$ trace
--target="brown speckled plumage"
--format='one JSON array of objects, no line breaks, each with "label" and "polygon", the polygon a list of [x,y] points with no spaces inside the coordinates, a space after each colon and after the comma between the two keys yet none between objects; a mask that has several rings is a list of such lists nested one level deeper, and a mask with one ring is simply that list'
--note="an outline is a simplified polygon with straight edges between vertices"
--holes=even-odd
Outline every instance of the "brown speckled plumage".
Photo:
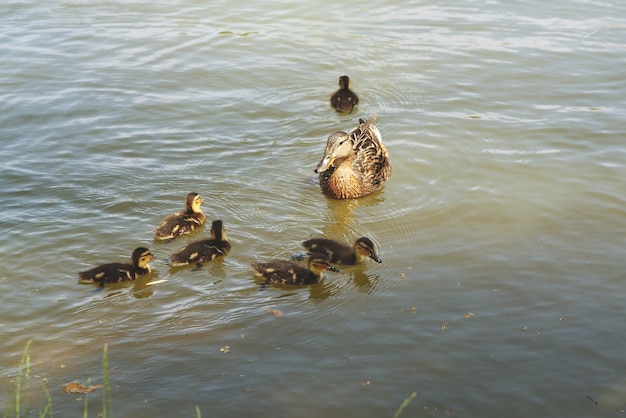
[{"label": "brown speckled plumage", "polygon": [[212,222],[211,231],[211,238],[192,242],[175,253],[170,254],[169,266],[178,266],[190,264],[200,264],[214,259],[220,256],[226,255],[230,251],[231,245],[226,238],[226,234],[222,220],[216,220]]},{"label": "brown speckled plumage", "polygon": [[382,142],[380,132],[373,124],[377,117],[372,117],[366,121],[360,120],[358,126],[348,134],[341,131],[331,134],[328,138],[324,156],[314,171],[319,173],[319,183],[323,193],[332,198],[339,199],[357,198],[368,195],[380,189],[391,175],[391,167],[387,150]]},{"label": "brown speckled plumage", "polygon": [[185,211],[178,212],[170,215],[163,219],[159,227],[155,228],[155,239],[160,240],[164,240],[173,238],[190,233],[196,229],[204,225],[206,217],[200,207],[203,201],[199,194],[191,192],[186,196],[186,207]]},{"label": "brown speckled plumage", "polygon": [[343,113],[347,113],[352,112],[354,107],[358,104],[359,100],[357,95],[349,88],[350,82],[349,77],[344,75],[339,78],[339,89],[331,97],[330,102],[332,107],[338,112]]},{"label": "brown speckled plumage", "polygon": [[79,273],[78,277],[79,283],[86,284],[98,284],[102,286],[107,283],[113,283],[134,280],[151,272],[151,267],[147,264],[154,258],[148,248],[140,247],[134,250],[132,256],[132,264],[124,263],[112,263],[104,264],[94,268]]},{"label": "brown speckled plumage", "polygon": [[377,253],[373,242],[368,237],[362,237],[357,239],[352,247],[330,239],[324,238],[314,238],[303,242],[303,246],[311,253],[318,253],[326,255],[331,263],[346,265],[355,265],[361,263],[369,258],[379,263],[382,262]]},{"label": "brown speckled plumage", "polygon": [[328,270],[333,271],[340,271],[329,264],[329,260],[324,255],[318,254],[312,254],[309,258],[307,268],[287,260],[276,260],[268,262],[254,263],[252,265],[255,275],[264,278],[266,284],[275,283],[293,285],[306,285],[318,283],[322,278],[323,272]]}]

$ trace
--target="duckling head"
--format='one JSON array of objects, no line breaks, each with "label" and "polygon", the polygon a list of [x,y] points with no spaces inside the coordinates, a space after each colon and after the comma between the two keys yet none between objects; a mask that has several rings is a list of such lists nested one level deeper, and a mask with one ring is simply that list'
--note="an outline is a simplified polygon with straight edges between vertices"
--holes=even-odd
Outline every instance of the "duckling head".
[{"label": "duckling head", "polygon": [[330,135],[328,139],[325,154],[320,162],[314,170],[317,174],[325,171],[332,167],[338,167],[344,160],[352,155],[353,151],[353,145],[352,141],[347,133],[339,131]]},{"label": "duckling head", "polygon": [[349,77],[346,75],[344,75],[339,77],[339,85],[340,89],[345,89],[349,88]]},{"label": "duckling head", "polygon": [[378,263],[383,263],[376,252],[374,243],[370,239],[366,237],[361,237],[355,242],[354,249],[358,257],[368,257],[377,262]]},{"label": "duckling head", "polygon": [[321,275],[322,272],[327,271],[339,272],[339,269],[331,265],[330,262],[326,256],[321,254],[312,254],[309,258],[308,265],[311,272],[318,276]]},{"label": "duckling head", "polygon": [[187,195],[186,200],[186,205],[187,211],[196,213],[201,212],[200,207],[204,200],[202,199],[198,193],[192,192]]},{"label": "duckling head", "polygon": [[141,247],[134,249],[132,256],[132,260],[134,265],[140,268],[145,269],[150,261],[153,259],[153,256],[148,248]]},{"label": "duckling head", "polygon": [[211,231],[211,237],[213,240],[220,241],[226,241],[226,231],[221,220],[216,220],[212,222]]}]

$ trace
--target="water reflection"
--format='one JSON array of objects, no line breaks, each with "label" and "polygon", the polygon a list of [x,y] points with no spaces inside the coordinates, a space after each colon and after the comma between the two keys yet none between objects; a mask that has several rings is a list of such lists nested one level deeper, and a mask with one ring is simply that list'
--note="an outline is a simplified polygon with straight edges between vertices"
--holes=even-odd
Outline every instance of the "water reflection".
[{"label": "water reflection", "polygon": [[329,283],[321,282],[317,284],[310,287],[309,292],[309,299],[313,301],[317,301],[318,302],[327,299],[337,293],[339,289],[334,283]]},{"label": "water reflection", "polygon": [[[365,207],[367,211],[374,212],[376,207],[384,202],[384,189],[368,196],[358,199],[337,200],[325,197],[327,204],[327,210],[323,222],[323,230],[324,234],[329,236],[338,235],[346,237],[355,235],[362,236],[359,219],[354,212]],[[378,214],[382,217],[384,215]]]},{"label": "water reflection", "polygon": [[226,279],[226,266],[225,262],[221,256],[220,258],[201,264],[186,265],[178,266],[169,266],[169,275],[175,275],[184,271],[193,272],[208,272],[210,277],[216,277],[220,279]]},{"label": "water reflection", "polygon": [[[110,340],[112,383],[129,389],[113,391],[117,416],[176,416],[197,404],[212,416],[254,415],[331,416],[342,410],[361,417],[390,416],[412,390],[420,394],[401,415],[464,415],[577,416],[581,402],[607,415],[623,408],[626,392],[620,347],[620,319],[624,242],[623,167],[623,89],[618,69],[623,50],[623,19],[594,2],[558,2],[543,8],[520,2],[493,2],[494,13],[460,3],[374,2],[366,9],[332,1],[320,8],[306,2],[287,8],[252,2],[207,9],[192,1],[174,9],[142,1],[129,8],[104,5],[95,10],[66,1],[54,20],[45,3],[21,2],[4,22],[15,42],[1,43],[5,63],[0,72],[11,83],[0,118],[8,145],[1,147],[4,244],[0,329],[3,360],[19,358],[26,333],[33,337],[33,374],[49,377],[49,390],[79,369],[101,370],[98,357],[77,355]],[[67,270],[84,263],[84,249],[130,248],[139,240],[148,244],[162,214],[179,205],[179,196],[193,189],[208,194],[212,213],[232,223],[239,244],[225,260],[177,269],[155,262],[164,286],[155,286],[159,273],[102,288],[76,286]],[[381,130],[395,174],[380,192],[354,201],[325,198],[316,182],[297,182],[312,175],[329,133],[354,124],[357,117],[378,114]],[[258,258],[288,258],[305,239],[321,235],[347,243],[368,235],[380,250],[383,264],[366,263],[326,275],[321,283],[305,287],[259,286],[248,264]],[[328,98],[345,63],[362,101],[356,114],[340,117],[328,107]],[[78,416],[65,394],[50,390],[57,416]],[[304,321],[273,321],[261,308],[274,304]],[[443,332],[441,322],[472,310],[477,318]],[[327,10],[344,17],[346,35],[338,43]],[[149,245],[162,259],[186,240]],[[567,60],[554,60],[555,45],[567,52]],[[219,349],[227,343],[234,349],[227,357]],[[542,334],[519,331],[522,326],[542,330]],[[581,26],[592,36],[581,38]],[[419,306],[420,316],[406,308]]]},{"label": "water reflection", "polygon": [[289,298],[297,295],[308,290],[310,300],[315,301],[322,301],[336,294],[339,289],[337,285],[332,282],[327,283],[326,281],[330,277],[325,277],[317,284],[301,286],[288,285],[276,283],[266,284],[260,277],[255,277],[255,281],[259,284],[259,291],[267,291],[276,290],[282,292],[275,297],[276,299]]},{"label": "water reflection", "polygon": [[344,283],[352,284],[358,291],[369,294],[373,292],[380,280],[380,276],[376,274],[369,275],[366,273],[367,269],[366,263],[353,267],[343,267],[340,272],[335,274],[328,274],[317,284],[298,287],[291,285],[278,284],[274,283],[270,284],[265,283],[262,279],[255,277],[255,281],[258,285],[258,290],[262,292],[276,290],[282,292],[275,297],[277,298],[288,298],[298,294],[306,289],[309,293],[309,299],[316,301],[321,301],[335,295],[345,287]]},{"label": "water reflection", "polygon": [[106,284],[102,286],[96,283],[87,285],[95,288],[91,293],[96,294],[102,292],[106,292],[103,297],[105,298],[109,298],[119,294],[122,294],[124,289],[132,288],[130,294],[135,298],[146,298],[152,296],[154,293],[154,288],[151,283],[156,281],[159,275],[159,271],[153,270],[153,271],[135,280]]},{"label": "water reflection", "polygon": [[380,279],[380,276],[377,274],[369,276],[365,272],[365,268],[363,265],[359,265],[357,270],[351,273],[350,280],[354,285],[357,290],[370,294],[373,291]]}]

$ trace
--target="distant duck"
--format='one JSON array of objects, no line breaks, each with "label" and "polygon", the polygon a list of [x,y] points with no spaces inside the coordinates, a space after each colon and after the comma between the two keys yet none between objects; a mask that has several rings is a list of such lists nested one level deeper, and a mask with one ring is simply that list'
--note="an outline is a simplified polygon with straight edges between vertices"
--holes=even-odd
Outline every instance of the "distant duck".
[{"label": "distant duck", "polygon": [[211,238],[190,243],[177,252],[170,254],[169,266],[178,266],[190,264],[201,264],[227,254],[231,250],[231,245],[227,239],[225,229],[221,220],[216,220],[212,222],[211,231]]},{"label": "distant duck", "polygon": [[331,134],[328,138],[324,156],[314,171],[319,174],[319,183],[323,193],[332,198],[339,199],[345,199],[356,198],[368,195],[382,188],[390,176],[392,171],[387,150],[383,144],[379,130],[373,124],[377,117],[373,117],[365,121],[359,119],[359,125],[349,133],[339,131]]},{"label": "distant duck", "polygon": [[155,229],[155,239],[160,240],[165,240],[177,237],[181,235],[188,234],[194,230],[204,225],[206,217],[200,207],[203,201],[199,194],[192,192],[187,195],[186,200],[186,207],[185,211],[178,212],[167,216],[162,222],[159,227]]},{"label": "distant duck", "polygon": [[154,258],[149,249],[143,247],[139,247],[134,250],[132,254],[132,264],[116,263],[112,263],[104,264],[86,271],[79,272],[79,283],[84,284],[99,284],[101,287],[108,283],[113,283],[134,280],[151,272],[151,267],[147,264]]},{"label": "distant duck", "polygon": [[293,285],[306,285],[318,283],[322,278],[323,271],[331,271],[338,272],[339,270],[331,265],[327,257],[321,254],[313,254],[309,256],[308,264],[308,268],[303,267],[293,262],[285,260],[278,260],[267,262],[253,263],[252,266],[256,276],[265,278],[265,284],[275,283]]},{"label": "distant duck", "polygon": [[338,112],[343,113],[347,113],[352,112],[353,108],[357,105],[359,101],[357,96],[349,87],[350,81],[348,76],[344,75],[344,76],[339,77],[339,89],[331,97],[330,102],[332,107]]},{"label": "distant duck", "polygon": [[382,263],[375,249],[374,243],[368,237],[362,237],[357,239],[352,247],[330,239],[322,238],[314,238],[303,242],[303,246],[311,253],[318,253],[326,255],[330,262],[335,264],[350,265],[354,265],[359,264],[370,258],[378,263]]}]

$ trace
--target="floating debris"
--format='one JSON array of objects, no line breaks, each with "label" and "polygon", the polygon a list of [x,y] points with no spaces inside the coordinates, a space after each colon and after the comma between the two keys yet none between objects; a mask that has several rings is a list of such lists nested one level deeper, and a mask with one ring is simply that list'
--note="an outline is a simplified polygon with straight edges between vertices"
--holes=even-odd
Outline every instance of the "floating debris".
[{"label": "floating debris", "polygon": [[283,312],[278,309],[267,309],[264,311],[273,315],[277,318],[281,317],[284,315]]},{"label": "floating debris", "polygon": [[248,32],[244,32],[238,33],[230,31],[223,31],[219,32],[219,35],[235,35],[244,37],[247,36],[257,34],[260,32],[254,31]]},{"label": "floating debris", "polygon": [[166,279],[159,279],[161,280],[156,280],[146,283],[146,286],[158,284],[169,281]]},{"label": "floating debris", "polygon": [[65,393],[74,393],[87,394],[92,392],[103,387],[103,384],[85,386],[78,382],[72,382],[63,386]]}]

